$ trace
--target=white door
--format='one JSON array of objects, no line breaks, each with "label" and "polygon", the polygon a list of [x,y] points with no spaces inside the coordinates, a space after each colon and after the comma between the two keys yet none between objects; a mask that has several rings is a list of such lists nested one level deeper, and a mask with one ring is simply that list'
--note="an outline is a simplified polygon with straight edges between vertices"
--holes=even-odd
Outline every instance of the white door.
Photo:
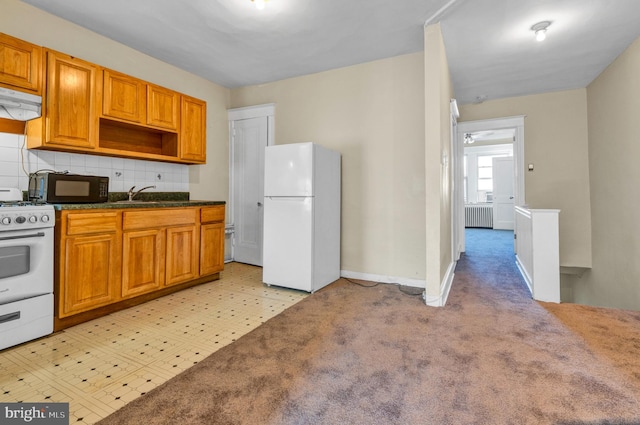
[{"label": "white door", "polygon": [[260,266],[262,265],[263,212],[264,170],[264,154],[268,138],[268,117],[251,118],[232,121],[233,198],[234,248],[234,261]]},{"label": "white door", "polygon": [[313,197],[265,197],[264,263],[263,270],[263,283],[307,291],[312,291],[313,219]]},{"label": "white door", "polygon": [[514,230],[514,166],[512,157],[494,157],[492,166],[493,174],[493,229]]}]

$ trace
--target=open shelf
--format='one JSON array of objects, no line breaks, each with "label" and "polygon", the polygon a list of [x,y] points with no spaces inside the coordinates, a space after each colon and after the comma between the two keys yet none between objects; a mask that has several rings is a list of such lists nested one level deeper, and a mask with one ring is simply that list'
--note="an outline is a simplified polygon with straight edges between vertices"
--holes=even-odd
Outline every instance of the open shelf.
[{"label": "open shelf", "polygon": [[154,155],[159,155],[176,158],[178,157],[178,134],[175,132],[159,130],[148,128],[111,120],[104,118],[100,118],[99,141],[98,149],[118,150],[116,151],[127,152],[143,158],[145,154]]}]

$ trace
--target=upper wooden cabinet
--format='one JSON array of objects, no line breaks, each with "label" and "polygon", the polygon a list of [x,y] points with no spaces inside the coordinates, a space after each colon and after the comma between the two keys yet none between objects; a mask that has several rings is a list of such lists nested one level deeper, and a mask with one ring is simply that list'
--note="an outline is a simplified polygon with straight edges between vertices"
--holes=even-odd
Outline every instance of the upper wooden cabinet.
[{"label": "upper wooden cabinet", "polygon": [[0,86],[12,89],[18,89],[41,95],[42,91],[42,69],[41,65],[42,61],[42,47],[34,45],[25,41],[0,33]]},{"label": "upper wooden cabinet", "polygon": [[95,65],[52,50],[46,50],[46,87],[43,97],[43,109],[41,118],[29,121],[27,125],[28,137],[28,148],[47,147],[53,149],[72,149],[91,150],[95,148],[98,137],[98,104],[97,89],[99,78],[99,67]]},{"label": "upper wooden cabinet", "polygon": [[180,137],[180,157],[185,160],[189,160],[200,163],[205,163],[206,159],[206,143],[202,142],[206,140],[206,102],[183,95],[181,103],[181,115],[182,119]]},{"label": "upper wooden cabinet", "polygon": [[102,116],[172,131],[178,131],[180,118],[180,94],[174,91],[148,83],[142,80],[104,68],[103,72],[102,109]]},{"label": "upper wooden cabinet", "polygon": [[42,117],[27,122],[27,144],[29,149],[43,149],[191,164],[206,163],[206,102],[179,93],[62,53],[36,46],[0,33],[0,86],[18,88],[40,94],[43,98]]},{"label": "upper wooden cabinet", "polygon": [[146,112],[147,100],[146,85],[144,81],[107,69],[103,69],[103,87],[102,114],[105,116],[124,120],[136,123],[146,123]]},{"label": "upper wooden cabinet", "polygon": [[148,107],[147,120],[147,124],[153,126],[176,131],[178,128],[180,116],[180,94],[176,92],[157,86],[149,84],[147,87],[147,103]]},{"label": "upper wooden cabinet", "polygon": [[46,119],[49,124],[47,128],[47,142],[51,143],[88,148],[94,148],[97,140],[98,118],[96,88],[99,70],[96,65],[57,52],[49,51],[47,53]]}]

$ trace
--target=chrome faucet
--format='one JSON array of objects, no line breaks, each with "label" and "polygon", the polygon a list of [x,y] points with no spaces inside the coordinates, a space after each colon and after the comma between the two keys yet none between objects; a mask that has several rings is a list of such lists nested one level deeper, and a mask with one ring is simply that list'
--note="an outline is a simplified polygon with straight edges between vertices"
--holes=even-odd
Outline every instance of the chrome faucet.
[{"label": "chrome faucet", "polygon": [[133,201],[135,197],[136,196],[141,192],[147,189],[156,188],[156,187],[157,186],[154,185],[150,186],[144,187],[139,190],[135,192],[134,191],[134,190],[136,186],[131,187],[128,192],[128,199],[129,201]]}]

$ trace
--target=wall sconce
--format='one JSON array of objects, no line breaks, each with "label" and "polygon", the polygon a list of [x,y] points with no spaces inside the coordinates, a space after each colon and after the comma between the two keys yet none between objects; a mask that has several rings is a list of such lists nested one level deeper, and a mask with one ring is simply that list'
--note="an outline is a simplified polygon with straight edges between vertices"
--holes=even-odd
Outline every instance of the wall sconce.
[{"label": "wall sconce", "polygon": [[535,35],[537,41],[541,41],[545,40],[547,28],[551,25],[551,21],[542,21],[535,24],[531,27],[531,30],[534,31]]}]

